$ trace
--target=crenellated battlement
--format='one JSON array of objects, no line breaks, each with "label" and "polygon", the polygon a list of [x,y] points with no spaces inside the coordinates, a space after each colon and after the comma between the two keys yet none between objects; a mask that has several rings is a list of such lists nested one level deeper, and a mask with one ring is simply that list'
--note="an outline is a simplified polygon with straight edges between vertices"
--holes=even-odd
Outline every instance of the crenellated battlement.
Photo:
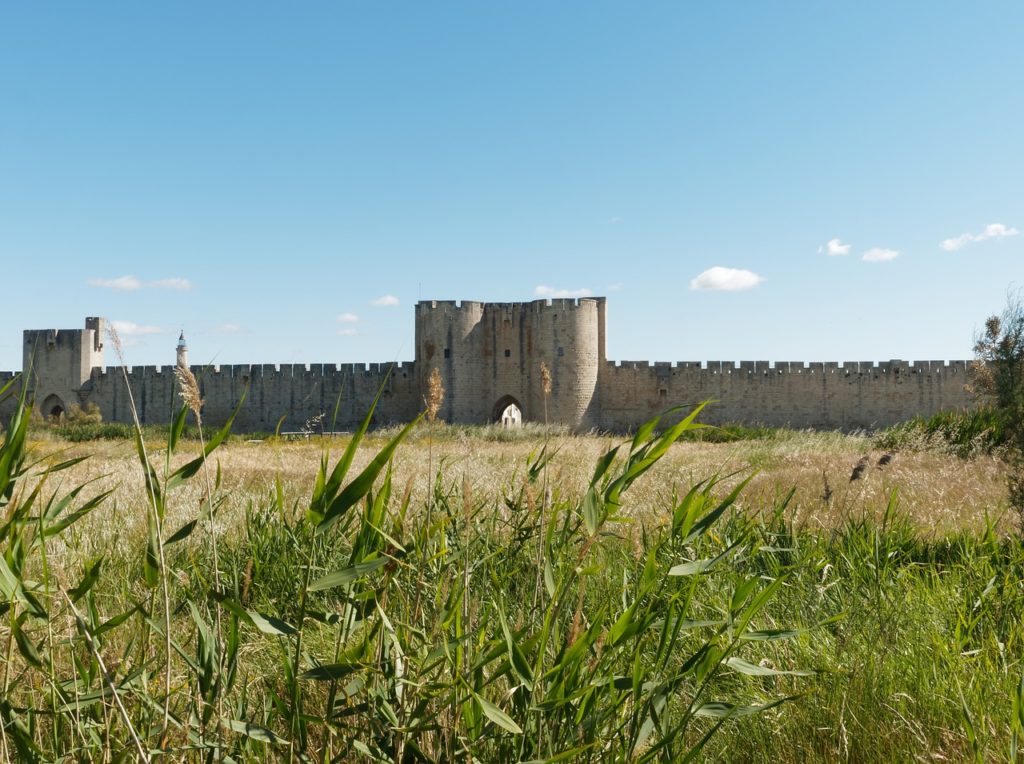
[{"label": "crenellated battlement", "polygon": [[454,300],[432,300],[417,302],[415,307],[416,313],[435,311],[476,311],[481,310],[489,303],[465,300],[460,301]]},{"label": "crenellated battlement", "polygon": [[[522,419],[564,424],[576,429],[628,430],[671,407],[714,401],[703,417],[708,422],[740,422],[818,428],[869,428],[883,426],[917,415],[972,405],[966,387],[972,362],[966,360],[804,361],[612,361],[605,358],[606,301],[604,297],[544,298],[512,303],[444,300],[419,301],[415,307],[416,360],[397,363],[286,363],[191,366],[204,400],[203,418],[212,425],[226,420],[245,397],[235,421],[239,430],[299,429],[338,413],[337,427],[355,427],[381,391],[375,422],[408,422],[421,411],[429,377],[436,369],[446,391],[440,417],[452,423],[495,422],[511,404]],[[34,397],[50,416],[77,404],[95,403],[106,420],[130,422],[133,401],[143,422],[168,422],[179,403],[174,365],[104,366],[102,361],[104,318],[87,318],[84,329],[25,331],[25,369],[32,361]],[[178,340],[179,363],[187,363],[183,334]],[[14,372],[0,372],[0,384],[14,377]]]},{"label": "crenellated battlement", "polygon": [[586,308],[588,309],[606,301],[605,297],[580,297],[576,298],[544,298],[536,300],[530,302],[528,305],[559,310],[573,310],[581,308]]},{"label": "crenellated battlement", "polygon": [[479,312],[502,311],[538,311],[545,310],[564,311],[577,310],[581,308],[589,309],[607,300],[603,297],[579,297],[577,298],[542,298],[525,302],[487,302],[464,300],[460,301],[452,300],[441,300],[419,301],[415,306],[417,313],[437,311],[470,311]]},{"label": "crenellated battlement", "polygon": [[[381,376],[386,375],[390,368],[392,375],[414,375],[416,366],[414,361],[395,363],[303,364],[254,364],[189,366],[195,377],[221,376],[242,379],[254,377],[297,377],[301,376],[318,377],[330,377],[338,375],[367,374]],[[127,374],[129,378],[167,375],[174,376],[176,367],[171,365],[155,366],[151,365],[137,366],[120,366],[96,367],[91,370],[90,379],[104,379],[112,376],[120,378]],[[0,372],[0,374],[14,374],[11,372]]]},{"label": "crenellated battlement", "polygon": [[729,374],[736,373],[758,374],[779,373],[803,374],[812,373],[873,374],[908,373],[912,374],[937,373],[964,374],[968,373],[972,362],[967,360],[947,361],[936,360],[924,361],[919,360],[911,361],[894,360],[879,362],[864,361],[829,362],[745,361],[734,362],[728,361],[674,361],[617,361],[609,360],[604,363],[607,370],[670,369],[674,372],[693,372],[698,371]]}]

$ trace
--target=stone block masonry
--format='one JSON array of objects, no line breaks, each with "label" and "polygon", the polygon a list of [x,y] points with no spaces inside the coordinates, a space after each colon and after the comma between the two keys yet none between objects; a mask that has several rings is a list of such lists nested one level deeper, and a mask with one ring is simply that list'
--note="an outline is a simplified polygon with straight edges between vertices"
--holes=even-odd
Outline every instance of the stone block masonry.
[{"label": "stone block masonry", "polygon": [[627,429],[675,404],[689,407],[706,400],[713,401],[700,419],[711,424],[736,423],[800,428],[852,430],[881,428],[919,415],[928,416],[941,410],[969,408],[973,402],[966,388],[969,364],[965,361],[943,362],[932,361],[865,363],[839,363],[743,362],[736,364],[710,361],[703,365],[696,362],[661,364],[605,362],[600,389],[603,427],[610,430]]},{"label": "stone block masonry", "polygon": [[[190,368],[198,382],[203,401],[202,418],[211,425],[223,424],[242,400],[233,428],[240,432],[298,431],[316,419],[321,423],[315,428],[351,430],[363,420],[381,384],[384,389],[373,418],[376,425],[407,421],[418,414],[414,363],[388,364],[239,365]],[[117,366],[94,370],[89,382],[78,394],[81,405],[92,401],[99,407],[105,421],[131,422],[129,386],[142,424],[169,422],[174,406],[180,406],[173,366],[143,366],[126,369]]]},{"label": "stone block masonry", "polygon": [[[705,400],[713,401],[702,417],[703,422],[846,430],[879,428],[919,415],[969,407],[968,361],[860,362],[689,362],[607,361],[606,356],[606,298],[585,298],[514,303],[422,301],[415,306],[415,362],[354,364],[192,366],[204,400],[203,418],[211,427],[223,423],[246,393],[234,429],[246,432],[296,431],[319,416],[328,430],[337,404],[336,429],[352,429],[361,421],[382,384],[384,390],[373,421],[379,425],[409,421],[422,411],[427,379],[434,368],[439,370],[446,393],[438,418],[451,423],[484,424],[497,421],[508,405],[517,406],[524,421],[557,423],[577,430],[627,431],[674,406],[689,408]],[[31,392],[45,416],[57,416],[73,405],[97,404],[105,421],[130,422],[129,388],[143,424],[168,422],[177,403],[173,366],[103,367],[104,318],[88,318],[84,329],[24,331],[23,369],[31,369]],[[551,391],[545,395],[541,367],[550,373]],[[0,386],[14,374],[0,372]]]}]

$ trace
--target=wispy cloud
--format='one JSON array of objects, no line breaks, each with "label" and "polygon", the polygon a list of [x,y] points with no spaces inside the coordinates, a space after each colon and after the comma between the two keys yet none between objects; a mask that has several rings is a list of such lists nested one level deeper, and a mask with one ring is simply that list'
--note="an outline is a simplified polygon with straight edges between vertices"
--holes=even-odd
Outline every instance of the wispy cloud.
[{"label": "wispy cloud", "polygon": [[175,277],[143,282],[133,275],[126,275],[110,279],[96,278],[89,279],[87,283],[91,286],[122,291],[133,291],[146,288],[169,289],[179,291],[187,291],[192,289],[192,284],[187,278]]},{"label": "wispy cloud", "polygon": [[139,324],[131,321],[119,320],[113,320],[111,324],[119,336],[127,337],[160,334],[164,334],[166,330],[160,327]]},{"label": "wispy cloud", "polygon": [[215,327],[215,332],[223,334],[236,334],[242,331],[242,327],[240,325],[233,323],[224,323]]},{"label": "wispy cloud", "polygon": [[177,291],[187,291],[191,290],[193,285],[188,279],[176,277],[152,281],[147,283],[147,287],[176,290]]},{"label": "wispy cloud", "polygon": [[356,336],[359,332],[354,328],[339,328],[336,333],[341,336]]},{"label": "wispy cloud", "polygon": [[360,320],[358,314],[347,312],[342,314],[338,315],[336,320],[341,323],[356,323]]},{"label": "wispy cloud", "polygon": [[764,281],[763,277],[749,270],[719,266],[715,266],[704,271],[690,282],[690,290],[703,291],[738,291],[750,289]]},{"label": "wispy cloud", "polygon": [[569,298],[588,297],[593,295],[592,291],[588,288],[571,289],[557,288],[544,285],[537,285],[534,290],[535,296],[546,298]]},{"label": "wispy cloud", "polygon": [[819,246],[818,253],[825,253],[830,256],[844,256],[849,254],[851,250],[851,244],[845,244],[838,238],[832,238],[825,245]]},{"label": "wispy cloud", "polygon": [[401,303],[398,298],[390,294],[388,295],[384,295],[371,301],[371,305],[378,307],[393,307],[397,306]]},{"label": "wispy cloud", "polygon": [[868,262],[881,262],[890,261],[898,257],[900,253],[896,250],[876,247],[867,250],[862,256],[862,260]]},{"label": "wispy cloud", "polygon": [[1018,229],[999,223],[986,225],[982,232],[976,234],[970,233],[965,233],[955,237],[945,239],[939,244],[943,250],[951,252],[956,251],[969,244],[984,241],[990,239],[999,239],[1019,235]]},{"label": "wispy cloud", "polygon": [[92,278],[88,280],[88,284],[95,287],[106,288],[122,291],[133,291],[141,288],[142,284],[135,276],[127,275],[111,279]]},{"label": "wispy cloud", "polygon": [[607,285],[606,290],[608,292],[616,292],[621,291],[623,287],[622,283],[617,282],[612,284]]}]

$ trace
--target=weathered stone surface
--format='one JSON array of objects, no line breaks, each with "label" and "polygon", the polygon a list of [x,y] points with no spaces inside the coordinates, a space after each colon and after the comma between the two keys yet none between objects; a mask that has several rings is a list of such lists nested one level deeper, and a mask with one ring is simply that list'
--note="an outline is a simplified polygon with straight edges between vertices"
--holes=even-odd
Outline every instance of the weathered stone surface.
[{"label": "weathered stone surface", "polygon": [[[204,400],[204,420],[212,426],[225,421],[246,392],[234,427],[249,431],[296,430],[319,416],[329,431],[337,402],[335,429],[351,429],[361,421],[381,385],[384,389],[374,418],[377,424],[409,421],[423,408],[423,392],[432,369],[438,368],[447,394],[438,417],[452,423],[485,423],[495,421],[506,404],[516,402],[525,420],[563,424],[577,430],[628,430],[673,406],[689,407],[706,400],[717,401],[706,410],[703,421],[714,423],[741,422],[795,427],[852,429],[882,427],[915,415],[970,406],[966,389],[968,361],[879,362],[812,363],[752,361],[733,362],[609,362],[605,356],[606,298],[580,298],[511,303],[421,301],[415,307],[415,362],[356,364],[193,366]],[[104,318],[87,318],[83,330],[25,330],[23,368],[32,370],[31,390],[47,416],[75,404],[96,403],[106,421],[131,422],[129,389],[143,424],[167,422],[176,404],[173,367],[104,367]],[[551,374],[551,394],[545,397],[541,377],[542,363]],[[3,371],[0,384],[13,375]]]}]

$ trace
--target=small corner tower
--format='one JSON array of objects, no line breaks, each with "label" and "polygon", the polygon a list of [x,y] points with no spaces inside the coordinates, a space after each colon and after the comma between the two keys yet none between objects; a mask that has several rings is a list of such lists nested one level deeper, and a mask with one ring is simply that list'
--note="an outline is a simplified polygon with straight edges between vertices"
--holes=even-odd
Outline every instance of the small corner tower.
[{"label": "small corner tower", "polygon": [[67,412],[71,405],[86,403],[90,394],[92,371],[103,367],[103,335],[106,328],[106,319],[99,317],[87,317],[84,329],[71,329],[25,330],[23,334],[23,371],[26,375],[37,406],[48,417],[58,417]]},{"label": "small corner tower", "polygon": [[188,369],[188,349],[183,330],[181,331],[177,344],[176,353],[176,365],[180,368]]}]

